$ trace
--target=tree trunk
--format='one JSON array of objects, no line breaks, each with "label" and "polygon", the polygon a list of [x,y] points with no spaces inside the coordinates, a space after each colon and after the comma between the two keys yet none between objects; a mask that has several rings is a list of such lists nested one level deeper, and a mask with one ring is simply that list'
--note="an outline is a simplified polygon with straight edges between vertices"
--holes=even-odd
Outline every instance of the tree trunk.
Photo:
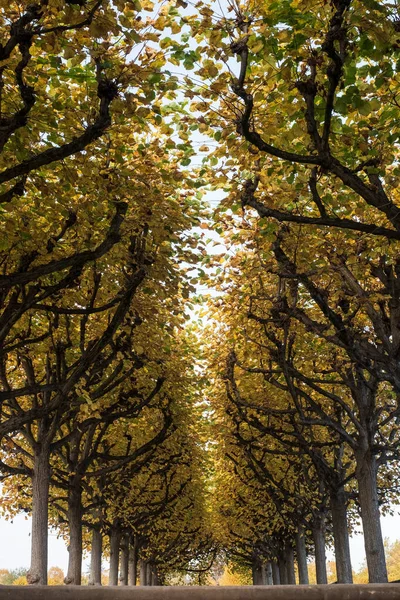
[{"label": "tree trunk", "polygon": [[261,581],[260,585],[267,585],[267,564],[265,563],[264,562],[261,566],[261,576],[260,581]]},{"label": "tree trunk", "polygon": [[102,534],[100,529],[93,529],[92,532],[91,559],[90,572],[89,581],[89,585],[93,585],[97,586],[101,585],[101,574],[102,552]]},{"label": "tree trunk", "polygon": [[359,493],[359,501],[364,537],[365,549],[370,583],[386,583],[388,579],[383,541],[380,518],[377,489],[377,470],[376,459],[369,450],[364,450],[356,451],[356,475]]},{"label": "tree trunk", "polygon": [[112,527],[110,533],[110,558],[109,581],[109,586],[117,586],[118,584],[119,555],[120,537],[121,537],[120,530],[116,527]]},{"label": "tree trunk", "polygon": [[121,551],[120,577],[119,579],[121,586],[128,586],[128,576],[129,554],[129,540],[130,536],[127,533],[122,536]]},{"label": "tree trunk", "polygon": [[69,490],[68,497],[68,507],[69,543],[68,551],[69,551],[68,567],[67,574],[64,581],[66,585],[81,585],[82,565],[82,515],[83,511],[82,506],[82,491],[80,485],[72,485]]},{"label": "tree trunk", "polygon": [[272,566],[271,562],[267,562],[265,566],[265,585],[273,585],[273,579]]},{"label": "tree trunk", "polygon": [[305,541],[304,530],[303,526],[299,526],[298,531],[296,535],[296,548],[297,560],[299,579],[299,584],[309,584],[308,570],[307,565],[307,554]]},{"label": "tree trunk", "polygon": [[257,562],[253,562],[251,569],[253,584],[254,585],[263,585],[263,575],[261,565]]},{"label": "tree trunk", "polygon": [[313,528],[312,528],[315,551],[316,575],[318,585],[319,584],[327,584],[326,554],[325,551],[325,516],[321,514],[313,520]]},{"label": "tree trunk", "polygon": [[284,557],[282,553],[279,557],[278,561],[279,571],[280,584],[282,585],[286,585],[288,584],[287,577],[287,570],[285,557]]},{"label": "tree trunk", "polygon": [[28,584],[43,585],[47,585],[48,553],[48,519],[49,485],[50,474],[49,455],[50,453],[48,444],[38,444],[34,454],[34,464],[32,480],[32,521],[31,544],[31,561],[30,568],[27,578]]},{"label": "tree trunk", "polygon": [[264,585],[264,576],[262,566],[259,561],[258,559],[254,558],[252,564],[252,584],[256,586],[263,585]]},{"label": "tree trunk", "polygon": [[157,566],[155,565],[153,565],[153,580],[152,584],[155,586],[160,586],[160,580]]},{"label": "tree trunk", "polygon": [[153,584],[153,579],[152,564],[149,562],[146,563],[147,567],[146,580],[147,581],[146,585],[148,586],[152,586]]},{"label": "tree trunk", "polygon": [[140,586],[146,586],[148,585],[147,578],[147,563],[142,558],[140,561]]},{"label": "tree trunk", "polygon": [[332,519],[337,579],[337,583],[353,583],[350,551],[347,516],[347,507],[346,496],[342,487],[335,493],[331,494],[330,504]]},{"label": "tree trunk", "polygon": [[287,574],[287,584],[291,585],[295,585],[296,583],[295,573],[294,558],[294,553],[293,548],[289,545],[287,545],[285,549],[286,566]]},{"label": "tree trunk", "polygon": [[136,537],[134,537],[131,544],[129,554],[129,568],[128,566],[129,574],[129,586],[136,586],[137,576],[137,565],[138,549],[137,544]]},{"label": "tree trunk", "polygon": [[276,585],[280,585],[280,572],[278,564],[276,561],[273,561],[271,565],[272,566],[272,570],[273,584]]}]

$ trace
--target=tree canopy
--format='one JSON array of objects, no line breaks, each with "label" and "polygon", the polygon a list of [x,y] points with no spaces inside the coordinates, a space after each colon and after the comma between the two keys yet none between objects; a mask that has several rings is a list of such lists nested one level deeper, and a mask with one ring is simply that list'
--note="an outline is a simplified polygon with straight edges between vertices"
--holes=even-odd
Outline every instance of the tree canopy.
[{"label": "tree canopy", "polygon": [[0,308],[0,471],[3,516],[26,512],[32,515],[30,584],[48,584],[47,532],[51,524],[70,546],[65,584],[82,584],[82,552],[91,551],[90,585],[102,584],[102,554],[110,559],[109,585],[204,583],[210,570],[224,563],[242,580],[259,584],[309,582],[307,556],[314,557],[317,582],[328,582],[326,546],[334,547],[337,581],[353,582],[349,537],[359,522],[363,525],[369,582],[387,582],[388,574],[379,516],[398,504],[399,421],[400,281],[398,246],[400,240],[398,90],[400,15],[396,2],[341,0],[286,0],[214,2],[94,0],[40,0],[0,3]]}]

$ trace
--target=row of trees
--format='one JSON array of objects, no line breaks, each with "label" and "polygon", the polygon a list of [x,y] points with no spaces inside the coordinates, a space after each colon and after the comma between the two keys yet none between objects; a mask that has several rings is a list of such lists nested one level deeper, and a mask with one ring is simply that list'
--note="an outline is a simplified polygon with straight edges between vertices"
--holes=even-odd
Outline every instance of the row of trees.
[{"label": "row of trees", "polygon": [[188,152],[173,139],[168,106],[174,100],[177,81],[164,68],[167,57],[158,45],[161,30],[173,23],[174,9],[168,2],[156,9],[151,2],[110,1],[54,2],[40,1],[35,4],[22,1],[1,6],[0,91],[0,212],[2,217],[0,295],[0,460],[3,514],[12,515],[22,510],[32,514],[32,563],[27,577],[29,584],[46,584],[48,567],[47,535],[51,524],[69,541],[69,561],[66,584],[81,584],[82,550],[92,548],[91,584],[101,583],[102,547],[110,556],[110,584],[117,585],[121,550],[120,582],[136,584],[137,563],[142,560],[145,582],[164,580],[169,572],[209,558],[209,533],[201,523],[205,510],[201,431],[194,430],[201,402],[199,381],[195,371],[196,347],[189,334],[184,333],[185,310],[192,287],[188,273],[202,245],[192,230],[204,211],[196,191],[201,182],[191,180],[183,167]]},{"label": "row of trees", "polygon": [[[326,581],[325,536],[334,540],[338,581],[352,581],[348,534],[359,515],[363,525],[370,582],[387,581],[379,511],[397,501],[398,489],[400,307],[398,175],[398,34],[400,18],[396,4],[353,0],[228,3],[225,15],[199,1],[195,13],[183,2],[154,5],[150,0],[40,2],[34,5],[23,1],[0,6],[0,213],[2,220],[0,292],[0,462],[4,511],[11,515],[20,510],[32,512],[32,556],[29,583],[47,583],[47,525],[54,524],[69,541],[70,555],[66,583],[81,583],[82,549],[92,549],[92,583],[99,584],[102,547],[110,556],[110,581],[133,582],[141,560],[143,582],[164,582],[173,570],[189,569],[201,576],[214,553],[210,527],[219,533],[218,544],[254,570],[254,581],[294,582],[293,559],[297,557],[300,581],[307,581],[306,554],[315,553],[318,582]],[[195,229],[205,212],[198,192],[205,181],[228,194],[215,213],[215,226],[227,249],[210,272],[219,297],[210,304],[211,330],[204,339],[212,385],[206,416],[214,413],[216,448],[216,511],[210,520],[206,495],[204,444],[201,370],[197,366],[197,344],[184,327],[196,279],[189,279],[194,263],[213,263]],[[194,174],[186,170],[199,142],[193,131],[212,138],[215,150],[202,143],[203,167]]]},{"label": "row of trees", "polygon": [[325,536],[333,537],[338,582],[352,582],[348,537],[354,523],[361,517],[370,583],[388,581],[379,513],[398,501],[399,417],[399,326],[400,320],[398,166],[398,6],[389,2],[334,0],[327,2],[296,1],[259,4],[232,2],[223,17],[203,9],[190,23],[199,45],[203,68],[214,81],[206,90],[197,88],[206,130],[219,141],[211,159],[219,167],[214,181],[230,193],[216,211],[216,228],[228,250],[212,264],[219,297],[211,303],[213,328],[217,333],[208,349],[222,477],[219,514],[230,553],[252,564],[258,582],[266,565],[274,571],[274,581],[294,583],[294,554],[297,558],[300,583],[307,582],[306,555],[311,551],[315,555],[318,583],[326,583]]}]

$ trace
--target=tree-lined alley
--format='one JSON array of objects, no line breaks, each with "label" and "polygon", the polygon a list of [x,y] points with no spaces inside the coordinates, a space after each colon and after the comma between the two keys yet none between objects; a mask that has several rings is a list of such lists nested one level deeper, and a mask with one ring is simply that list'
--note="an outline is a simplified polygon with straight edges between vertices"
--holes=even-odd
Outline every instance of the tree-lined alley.
[{"label": "tree-lined alley", "polygon": [[[400,302],[398,178],[398,81],[400,15],[395,2],[288,0],[240,3],[106,1],[45,1],[1,3],[0,88],[0,210],[2,221],[0,292],[0,461],[3,514],[32,513],[32,551],[29,584],[47,583],[47,533],[51,524],[70,545],[66,584],[82,584],[82,552],[91,551],[90,585],[101,584],[102,555],[109,557],[109,585],[168,584],[183,580],[204,584],[210,567],[221,560],[252,576],[255,584],[308,582],[307,557],[315,557],[317,582],[327,582],[326,545],[334,546],[338,582],[353,582],[348,538],[356,523],[362,522],[370,583],[388,581],[380,511],[391,509],[398,499]],[[222,199],[213,215],[203,198],[207,189],[219,192]],[[208,299],[198,295],[198,284],[211,290]],[[227,250],[217,255],[210,250],[213,241]]]}]

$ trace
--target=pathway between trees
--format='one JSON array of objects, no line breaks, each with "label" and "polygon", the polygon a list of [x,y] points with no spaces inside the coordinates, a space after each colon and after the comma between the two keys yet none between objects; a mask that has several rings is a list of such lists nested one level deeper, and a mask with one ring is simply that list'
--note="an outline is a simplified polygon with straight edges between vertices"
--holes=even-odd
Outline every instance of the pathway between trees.
[{"label": "pathway between trees", "polygon": [[32,587],[0,586],[0,600],[97,600],[248,600],[400,600],[400,584],[371,584],[369,585],[347,585],[291,586],[276,586],[272,587],[260,586],[224,587],[187,587],[172,586],[147,588],[139,587],[134,589],[124,588],[101,588],[74,586],[38,586]]}]

